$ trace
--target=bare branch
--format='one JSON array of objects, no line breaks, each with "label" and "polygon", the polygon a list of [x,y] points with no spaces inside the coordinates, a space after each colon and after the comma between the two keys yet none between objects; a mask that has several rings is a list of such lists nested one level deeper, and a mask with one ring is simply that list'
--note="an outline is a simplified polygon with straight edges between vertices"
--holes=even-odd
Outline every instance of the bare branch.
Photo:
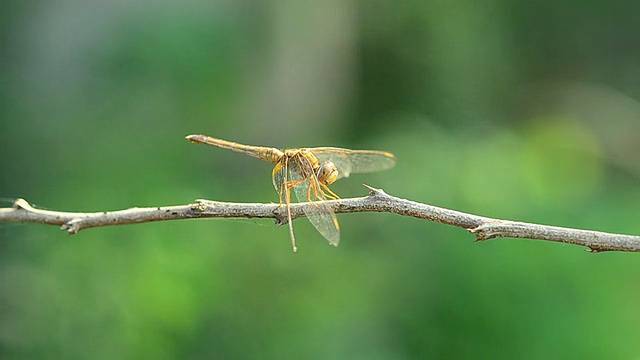
[{"label": "bare branch", "polygon": [[[372,191],[365,197],[327,201],[336,213],[371,212],[386,212],[428,220],[463,228],[474,234],[477,241],[499,238],[518,238],[551,241],[586,246],[593,252],[612,251],[640,252],[640,236],[625,235],[503,220],[469,214],[390,196],[380,189],[376,189],[366,186]],[[51,211],[33,208],[26,200],[18,199],[11,208],[0,208],[0,223],[34,223],[58,225],[70,234],[74,234],[84,229],[95,227],[171,220],[205,218],[274,218],[278,225],[286,224],[287,220],[286,211],[277,204],[243,203],[231,203],[206,200],[198,200],[193,204],[175,206],[144,208],[136,208],[107,212],[85,213]],[[303,207],[314,205],[307,203],[291,204],[291,218],[296,219],[304,216]]]}]

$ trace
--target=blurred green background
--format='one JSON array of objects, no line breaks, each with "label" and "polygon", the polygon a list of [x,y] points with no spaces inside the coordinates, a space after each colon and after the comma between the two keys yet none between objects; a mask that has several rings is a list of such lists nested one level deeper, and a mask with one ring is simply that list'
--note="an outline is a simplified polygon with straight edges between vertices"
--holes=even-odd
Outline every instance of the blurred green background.
[{"label": "blurred green background", "polygon": [[[189,144],[184,135],[200,133],[243,143],[281,147],[324,146],[387,150],[396,154],[399,164],[391,171],[353,176],[331,187],[344,198],[366,195],[362,182],[405,198],[486,216],[640,235],[640,42],[639,2],[629,1],[405,1],[108,1],[52,0],[5,2],[0,23],[2,71],[0,107],[0,193],[5,208],[19,196],[43,208],[72,211],[97,211],[190,203],[197,198],[239,202],[275,202],[269,164],[221,149]],[[68,359],[276,358],[353,359],[475,358],[637,358],[640,317],[640,255],[619,253],[589,254],[579,247],[535,241],[505,239],[476,244],[465,230],[389,214],[363,213],[338,216],[342,227],[342,244],[334,249],[304,220],[295,221],[299,252],[292,254],[287,229],[267,220],[191,220],[91,229],[70,237],[54,226],[0,224],[0,356],[9,359],[63,358]]]}]

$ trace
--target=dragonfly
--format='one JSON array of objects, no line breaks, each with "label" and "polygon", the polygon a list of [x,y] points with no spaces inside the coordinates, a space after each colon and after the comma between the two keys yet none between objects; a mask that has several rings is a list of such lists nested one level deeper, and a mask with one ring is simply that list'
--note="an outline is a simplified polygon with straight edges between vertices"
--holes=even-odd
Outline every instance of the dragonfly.
[{"label": "dragonfly", "polygon": [[354,150],[332,147],[295,148],[282,150],[270,147],[245,145],[204,135],[187,135],[186,139],[196,144],[204,144],[234,151],[275,164],[272,173],[272,179],[273,185],[279,197],[279,204],[285,206],[293,252],[297,251],[296,241],[294,235],[290,207],[292,189],[299,202],[308,202],[312,205],[303,207],[305,215],[317,230],[334,246],[338,246],[340,239],[340,227],[332,207],[325,201],[340,199],[329,187],[336,180],[347,177],[352,173],[364,173],[380,171],[392,168],[396,162],[395,156],[389,152],[370,150]]}]

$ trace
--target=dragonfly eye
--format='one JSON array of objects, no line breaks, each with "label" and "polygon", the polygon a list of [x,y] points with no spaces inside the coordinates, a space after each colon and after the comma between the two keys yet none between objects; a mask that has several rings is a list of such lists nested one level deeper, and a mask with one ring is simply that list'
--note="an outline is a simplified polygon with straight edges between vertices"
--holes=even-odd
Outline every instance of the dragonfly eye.
[{"label": "dragonfly eye", "polygon": [[318,171],[318,180],[322,183],[326,185],[330,185],[335,182],[338,178],[339,173],[337,168],[335,164],[330,161],[325,161],[321,166]]}]

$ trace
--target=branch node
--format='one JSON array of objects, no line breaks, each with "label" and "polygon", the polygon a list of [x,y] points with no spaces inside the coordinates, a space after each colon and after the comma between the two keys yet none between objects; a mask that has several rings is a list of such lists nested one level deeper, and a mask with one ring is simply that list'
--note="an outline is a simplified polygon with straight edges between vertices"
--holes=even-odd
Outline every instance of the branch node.
[{"label": "branch node", "polygon": [[33,209],[31,205],[24,199],[23,198],[19,198],[14,202],[13,207],[15,209],[17,209],[29,211]]},{"label": "branch node", "polygon": [[586,246],[588,247],[584,250],[590,253],[600,253],[608,251],[610,251],[610,250],[605,248],[591,245],[592,246]]},{"label": "branch node", "polygon": [[82,220],[80,219],[73,219],[61,225],[61,230],[65,231],[72,235],[78,233],[80,229],[80,227],[78,223]]},{"label": "branch node", "polygon": [[370,190],[369,196],[378,196],[382,197],[383,196],[387,196],[387,194],[381,189],[374,188],[366,184],[363,184],[363,186]]},{"label": "branch node", "polygon": [[272,212],[274,216],[275,220],[275,224],[278,228],[279,227],[288,223],[288,221],[285,210],[283,206],[279,206],[275,208],[274,208]]},{"label": "branch node", "polygon": [[477,243],[478,242],[489,240],[498,237],[498,234],[491,231],[490,230],[490,225],[488,224],[483,224],[474,228],[468,229],[467,229],[470,233],[475,235]]},{"label": "branch node", "polygon": [[208,208],[208,205],[205,203],[209,203],[212,201],[201,199],[196,199],[195,202],[191,208],[192,210],[197,212],[202,213]]}]

